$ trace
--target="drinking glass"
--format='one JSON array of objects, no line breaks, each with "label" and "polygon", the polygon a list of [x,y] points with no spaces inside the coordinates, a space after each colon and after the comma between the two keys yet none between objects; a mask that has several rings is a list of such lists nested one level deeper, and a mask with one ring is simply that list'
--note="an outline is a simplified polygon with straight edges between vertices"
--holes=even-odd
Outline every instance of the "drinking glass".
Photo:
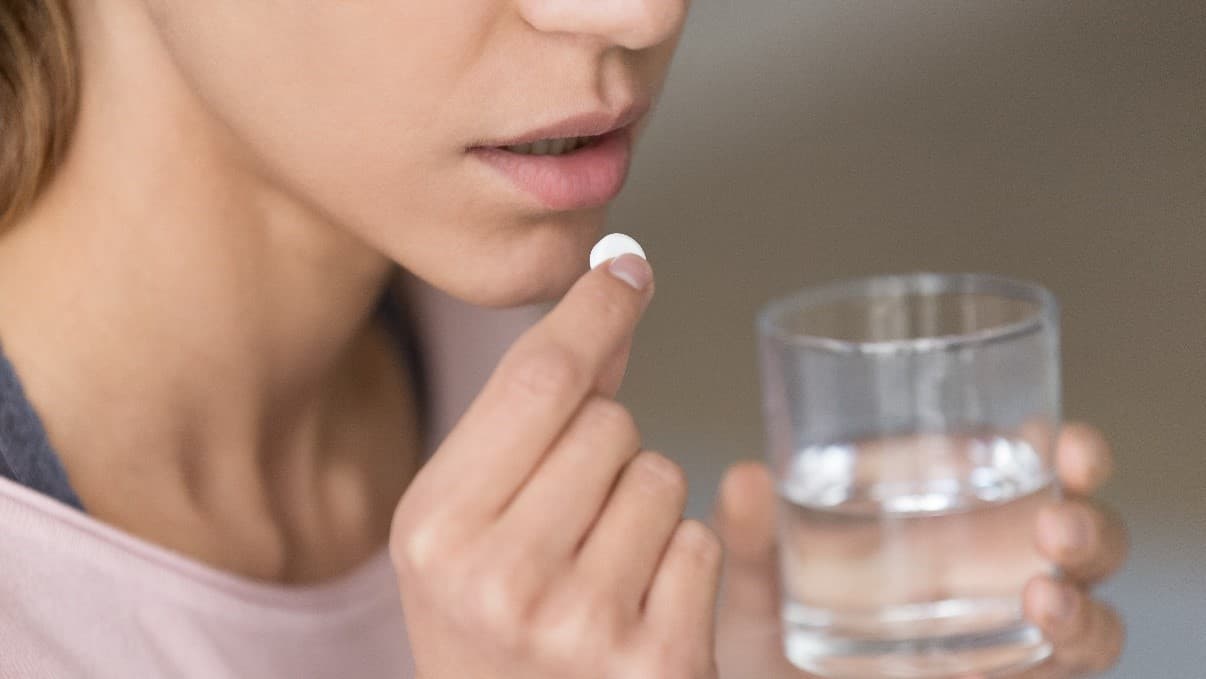
[{"label": "drinking glass", "polygon": [[1058,497],[1052,458],[1060,417],[1058,304],[1052,294],[1038,285],[988,275],[922,273],[852,280],[812,289],[769,303],[759,314],[758,327],[767,451],[779,495],[778,527],[785,654],[795,666],[824,677],[926,678],[1011,671],[1039,662],[1050,654],[1050,644],[1022,617],[1021,592],[1028,578],[1054,569],[1035,551],[1032,534],[1038,510]]}]

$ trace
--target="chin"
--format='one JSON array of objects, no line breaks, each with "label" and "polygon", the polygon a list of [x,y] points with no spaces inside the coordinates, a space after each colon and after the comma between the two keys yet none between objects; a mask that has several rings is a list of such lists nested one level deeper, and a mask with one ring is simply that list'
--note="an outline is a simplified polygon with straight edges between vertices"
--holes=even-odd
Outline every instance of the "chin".
[{"label": "chin", "polygon": [[481,252],[466,262],[428,278],[428,282],[448,294],[468,303],[488,308],[508,308],[558,300],[588,270],[590,249],[602,234],[606,214],[601,209],[587,212],[564,213],[521,226],[501,238],[501,242],[484,243]]},{"label": "chin", "polygon": [[552,302],[560,298],[587,269],[585,263],[559,275],[546,270],[533,270],[529,276],[518,278],[515,270],[496,272],[495,276],[487,272],[474,276],[473,281],[452,281],[448,286],[437,285],[445,292],[467,303],[482,307],[500,309]]}]

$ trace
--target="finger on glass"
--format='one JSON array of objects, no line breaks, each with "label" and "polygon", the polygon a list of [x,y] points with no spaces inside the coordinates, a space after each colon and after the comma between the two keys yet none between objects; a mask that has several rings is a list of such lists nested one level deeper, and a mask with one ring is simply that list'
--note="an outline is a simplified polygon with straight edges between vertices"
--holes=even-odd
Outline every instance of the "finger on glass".
[{"label": "finger on glass", "polygon": [[1036,525],[1036,543],[1041,552],[1059,567],[1065,578],[1084,584],[1095,584],[1113,575],[1124,563],[1128,549],[1128,537],[1122,522],[1115,513],[1096,502],[1088,499],[1067,498],[1045,507],[1040,511]]},{"label": "finger on glass", "polygon": [[1062,427],[1056,447],[1056,466],[1061,485],[1067,494],[1088,495],[1094,493],[1109,480],[1113,473],[1114,465],[1111,448],[1107,440],[1099,430],[1087,424],[1076,422],[1071,422]]},{"label": "finger on glass", "polygon": [[1002,674],[1037,665],[1052,652],[1050,643],[1022,616],[1021,591],[1031,576],[1052,571],[1053,565],[1035,546],[1034,527],[1039,511],[1058,497],[1055,448],[1060,419],[1058,306],[1050,292],[1035,285],[987,275],[916,274],[870,278],[826,285],[771,302],[758,319],[768,455],[780,501],[779,544],[785,655],[801,669],[824,676],[871,676],[949,677],[972,672]]},{"label": "finger on glass", "polygon": [[1040,577],[1031,582],[1024,593],[1023,602],[1028,617],[1036,622],[1053,644],[1054,650],[1048,665],[1068,677],[1105,670],[1115,664],[1123,649],[1125,634],[1123,623],[1114,608],[1090,598],[1084,590],[1071,583],[1059,581],[1049,577]]}]

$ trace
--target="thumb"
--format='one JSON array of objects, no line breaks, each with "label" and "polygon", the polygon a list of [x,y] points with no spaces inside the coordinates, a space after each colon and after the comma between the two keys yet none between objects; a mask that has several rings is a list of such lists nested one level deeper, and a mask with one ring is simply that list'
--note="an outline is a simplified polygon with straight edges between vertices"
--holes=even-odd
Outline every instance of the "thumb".
[{"label": "thumb", "polygon": [[731,613],[760,616],[778,616],[779,604],[775,533],[775,492],[769,471],[763,463],[741,462],[729,468],[721,483],[714,522],[717,532],[726,548],[724,591],[724,607]]}]

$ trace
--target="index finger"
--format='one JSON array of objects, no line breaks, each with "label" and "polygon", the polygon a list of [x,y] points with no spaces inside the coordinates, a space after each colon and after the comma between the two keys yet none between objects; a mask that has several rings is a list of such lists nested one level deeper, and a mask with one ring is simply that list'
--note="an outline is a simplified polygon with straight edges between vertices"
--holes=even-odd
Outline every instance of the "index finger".
[{"label": "index finger", "polygon": [[583,275],[553,310],[527,332],[507,352],[488,381],[424,471],[424,482],[440,486],[444,502],[461,514],[493,515],[501,511],[535,468],[588,395],[616,388],[619,380],[610,373],[624,368],[615,361],[625,350],[654,289],[652,271],[645,259],[628,253]]}]

